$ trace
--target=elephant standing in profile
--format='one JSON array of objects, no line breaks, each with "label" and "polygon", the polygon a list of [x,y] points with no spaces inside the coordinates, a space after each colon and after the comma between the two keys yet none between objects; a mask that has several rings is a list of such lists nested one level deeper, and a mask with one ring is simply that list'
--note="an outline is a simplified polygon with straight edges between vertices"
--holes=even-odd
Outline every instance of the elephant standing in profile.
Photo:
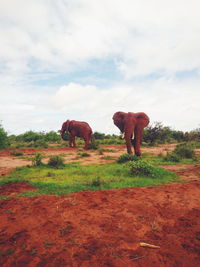
[{"label": "elephant standing in profile", "polygon": [[132,149],[132,145],[133,145],[135,153],[137,156],[141,156],[140,145],[142,140],[143,130],[149,123],[149,118],[146,114],[142,112],[137,113],[127,112],[129,113],[121,112],[117,112],[113,115],[113,119],[114,123],[120,130],[124,135],[126,143],[127,149],[127,153],[129,154],[133,154]]},{"label": "elephant standing in profile", "polygon": [[84,139],[85,143],[84,149],[88,149],[89,147],[89,142],[92,136],[92,130],[88,123],[84,122],[77,121],[73,120],[67,120],[67,121],[63,123],[62,128],[60,132],[61,134],[61,136],[64,140],[64,134],[65,132],[69,132],[70,134],[69,146],[72,147],[76,147],[75,138],[75,137],[79,137]]}]

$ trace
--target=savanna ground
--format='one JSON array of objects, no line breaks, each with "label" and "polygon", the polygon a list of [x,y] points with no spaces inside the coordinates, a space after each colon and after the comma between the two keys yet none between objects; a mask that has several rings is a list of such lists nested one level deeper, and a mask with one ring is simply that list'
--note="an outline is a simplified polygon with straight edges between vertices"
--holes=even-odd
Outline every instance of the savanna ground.
[{"label": "savanna ground", "polygon": [[[146,187],[133,187],[109,190],[87,191],[58,195],[51,195],[19,196],[20,193],[33,192],[38,190],[28,183],[14,183],[1,186],[0,193],[5,199],[0,200],[0,266],[49,266],[78,266],[169,266],[196,266],[200,265],[200,167],[199,163],[162,165],[163,167],[178,174],[179,179],[164,185],[157,185]],[[24,159],[11,155],[12,150],[0,151],[0,174],[4,177],[14,168],[21,166],[32,165],[28,158],[34,155],[35,151],[39,151],[47,156],[42,161],[47,162],[50,155],[62,154],[66,162],[80,161],[84,165],[102,164],[115,161],[120,155],[126,152],[123,145],[105,147],[103,155],[99,154],[94,151],[89,151],[91,157],[77,157],[77,149],[64,148],[32,149],[17,149],[23,152]],[[156,147],[142,148],[143,154],[154,156],[160,154],[165,154],[174,148],[176,144],[169,144]],[[141,247],[140,242],[156,245],[160,248]]]}]

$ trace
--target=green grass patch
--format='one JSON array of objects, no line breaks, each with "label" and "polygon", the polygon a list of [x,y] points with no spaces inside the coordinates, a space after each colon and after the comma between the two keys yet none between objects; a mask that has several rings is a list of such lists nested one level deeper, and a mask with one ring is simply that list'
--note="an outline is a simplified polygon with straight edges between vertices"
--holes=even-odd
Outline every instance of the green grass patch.
[{"label": "green grass patch", "polygon": [[97,190],[118,188],[131,187],[150,186],[158,184],[163,184],[171,181],[176,178],[176,174],[170,172],[160,168],[156,176],[157,177],[149,177],[142,174],[133,175],[130,168],[127,163],[123,164],[114,163],[95,165],[82,165],[78,163],[70,163],[64,165],[62,168],[58,169],[45,165],[30,167],[21,167],[14,170],[7,176],[0,177],[0,184],[15,182],[22,182],[26,181],[38,189],[37,191],[23,193],[19,196],[31,196],[41,194],[64,194],[72,192],[77,192],[85,190]]},{"label": "green grass patch", "polygon": [[184,158],[177,162],[174,162],[172,158],[171,162],[170,160],[166,161],[164,157],[165,156],[157,156],[145,157],[145,156],[141,158],[144,159],[151,163],[151,164],[156,165],[171,165],[188,164],[195,164],[200,163],[200,157],[198,156],[197,156],[193,159]]}]

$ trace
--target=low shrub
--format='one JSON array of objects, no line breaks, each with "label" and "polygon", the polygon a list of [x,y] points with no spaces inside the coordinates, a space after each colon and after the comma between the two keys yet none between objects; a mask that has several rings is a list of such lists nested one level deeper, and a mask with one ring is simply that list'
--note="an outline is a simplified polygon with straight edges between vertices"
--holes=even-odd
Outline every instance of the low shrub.
[{"label": "low shrub", "polygon": [[79,156],[82,157],[90,157],[91,155],[90,154],[86,152],[79,153]]},{"label": "low shrub", "polygon": [[172,153],[168,154],[165,156],[163,158],[164,161],[179,162],[181,161],[181,157],[177,154],[175,153]]},{"label": "low shrub", "polygon": [[102,183],[101,179],[99,178],[101,177],[97,177],[93,179],[92,180],[91,185],[94,186],[100,186]]},{"label": "low shrub", "polygon": [[42,165],[42,161],[43,155],[41,153],[37,152],[36,151],[35,156],[30,160],[32,160],[32,164],[33,166],[37,166]]},{"label": "low shrub", "polygon": [[45,140],[41,139],[34,141],[32,146],[36,148],[48,148],[48,144]]},{"label": "low shrub", "polygon": [[130,161],[137,161],[141,159],[141,158],[135,155],[131,155],[126,153],[124,154],[123,154],[117,159],[117,163],[124,163]]},{"label": "low shrub", "polygon": [[130,170],[131,175],[136,176],[145,176],[153,178],[159,176],[160,168],[156,167],[152,165],[146,161],[141,159],[141,160],[129,162],[128,165],[128,167]]},{"label": "low shrub", "polygon": [[183,159],[191,159],[196,160],[196,157],[195,152],[193,147],[194,146],[189,143],[181,143],[183,144],[178,144],[174,150],[170,153],[169,153],[163,158],[164,160],[165,161],[180,162],[182,158]]},{"label": "low shrub", "polygon": [[89,149],[95,150],[99,149],[99,145],[98,142],[93,140],[89,145]]},{"label": "low shrub", "polygon": [[64,166],[64,161],[63,157],[62,157],[58,155],[53,155],[55,156],[52,156],[49,158],[48,165],[56,168]]},{"label": "low shrub", "polygon": [[186,143],[182,143],[182,144],[177,145],[173,152],[174,153],[180,156],[180,158],[189,158],[191,159],[195,157],[195,153],[194,150],[191,145]]},{"label": "low shrub", "polygon": [[104,149],[100,148],[97,150],[97,154],[99,155],[103,155],[104,153]]},{"label": "low shrub", "polygon": [[10,153],[12,156],[22,156],[24,154],[22,152],[15,150]]}]

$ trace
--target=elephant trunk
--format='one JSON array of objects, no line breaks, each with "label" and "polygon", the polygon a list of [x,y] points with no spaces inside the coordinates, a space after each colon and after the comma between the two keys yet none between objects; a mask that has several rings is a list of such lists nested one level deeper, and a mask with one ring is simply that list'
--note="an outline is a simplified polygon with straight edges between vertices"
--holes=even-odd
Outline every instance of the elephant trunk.
[{"label": "elephant trunk", "polygon": [[63,123],[62,128],[60,132],[61,132],[61,136],[64,141],[65,137],[64,139],[65,135],[65,132],[68,132],[70,122],[68,119],[67,121]]},{"label": "elephant trunk", "polygon": [[64,141],[64,137],[65,131],[61,131],[61,136]]}]

